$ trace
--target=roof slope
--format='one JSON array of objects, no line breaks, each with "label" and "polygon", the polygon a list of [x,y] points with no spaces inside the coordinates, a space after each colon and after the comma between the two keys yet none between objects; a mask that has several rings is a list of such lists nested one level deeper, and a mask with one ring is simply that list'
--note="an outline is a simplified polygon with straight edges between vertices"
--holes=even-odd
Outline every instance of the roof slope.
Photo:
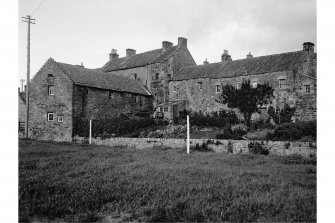
[{"label": "roof slope", "polygon": [[173,46],[163,52],[161,48],[159,49],[153,50],[138,54],[128,57],[124,57],[112,60],[113,61],[108,61],[101,69],[102,71],[107,72],[117,70],[127,69],[137,67],[144,66],[149,64],[158,63],[163,61],[171,56],[175,52],[179,49],[179,46]]},{"label": "roof slope", "polygon": [[99,71],[82,67],[77,65],[72,65],[64,63],[56,62],[63,71],[75,84],[92,87],[105,89],[119,91],[124,92],[128,92],[145,95],[152,95],[142,85],[135,80],[125,77],[113,74],[109,74]]},{"label": "roof slope", "polygon": [[189,67],[185,67],[179,70],[174,76],[172,80],[178,81],[179,80],[195,79],[200,78],[224,78],[235,77],[245,75],[251,75],[267,73],[283,71],[291,71],[300,64],[301,64],[306,54],[302,51],[297,51],[295,52],[291,52],[264,56],[256,57],[249,59],[242,59],[233,61],[225,62],[214,63],[206,65],[200,65]]}]

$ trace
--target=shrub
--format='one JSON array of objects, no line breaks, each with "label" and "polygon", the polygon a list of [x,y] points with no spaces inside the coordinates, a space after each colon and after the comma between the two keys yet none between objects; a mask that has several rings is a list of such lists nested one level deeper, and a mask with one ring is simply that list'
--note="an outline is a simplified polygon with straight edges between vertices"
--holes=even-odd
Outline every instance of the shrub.
[{"label": "shrub", "polygon": [[249,152],[253,154],[264,155],[269,155],[269,151],[268,149],[264,147],[263,142],[262,144],[258,142],[250,142],[248,145]]},{"label": "shrub", "polygon": [[288,123],[290,122],[295,112],[296,108],[294,107],[291,108],[288,104],[285,104],[283,109],[280,109],[276,111],[272,106],[269,107],[268,112],[269,116],[274,120],[277,125],[279,124]]},{"label": "shrub", "polygon": [[299,140],[303,137],[309,136],[311,138],[315,140],[316,138],[316,121],[311,121],[309,122],[305,122],[289,123],[285,123],[275,128],[275,130],[273,134],[268,134],[266,138],[269,140]]},{"label": "shrub", "polygon": [[242,124],[241,125],[237,125],[232,127],[225,127],[222,132],[216,135],[216,139],[230,139],[239,140],[243,139],[242,136],[243,135],[247,132],[246,130],[246,126]]},{"label": "shrub", "polygon": [[196,143],[195,147],[192,147],[192,150],[202,152],[214,152],[213,149],[209,148],[207,143],[203,142],[201,146],[197,143]]},{"label": "shrub", "polygon": [[228,141],[227,150],[228,153],[233,153],[233,146],[231,141]]},{"label": "shrub", "polygon": [[193,125],[201,127],[218,127],[222,128],[228,125],[237,124],[239,121],[237,116],[234,111],[231,111],[221,110],[217,112],[212,112],[205,115],[201,111],[197,112],[191,112],[189,113],[190,117],[190,121],[191,125]]}]

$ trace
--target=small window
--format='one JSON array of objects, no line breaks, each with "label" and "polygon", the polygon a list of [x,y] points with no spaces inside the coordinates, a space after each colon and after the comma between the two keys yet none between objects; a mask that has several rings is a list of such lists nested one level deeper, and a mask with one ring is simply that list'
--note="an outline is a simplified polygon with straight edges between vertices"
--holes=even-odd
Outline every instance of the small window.
[{"label": "small window", "polygon": [[137,81],[137,73],[136,73],[133,75],[135,81],[136,79]]},{"label": "small window", "polygon": [[158,80],[159,78],[159,73],[156,73],[155,76],[155,80]]},{"label": "small window", "polygon": [[257,84],[259,84],[257,82],[253,82],[252,84],[252,88],[257,88]]},{"label": "small window", "polygon": [[198,82],[199,89],[202,90],[203,89],[202,82]]},{"label": "small window", "polygon": [[285,88],[286,83],[286,79],[279,79],[279,89],[281,89]]},{"label": "small window", "polygon": [[241,89],[241,83],[237,83],[236,85],[236,89]]},{"label": "small window", "polygon": [[310,85],[305,85],[305,92],[306,94],[310,94]]},{"label": "small window", "polygon": [[215,91],[216,93],[220,93],[220,85],[218,83],[215,87]]},{"label": "small window", "polygon": [[47,78],[52,79],[54,78],[53,74],[49,74],[48,73]]},{"label": "small window", "polygon": [[113,99],[114,97],[114,95],[112,91],[108,91],[108,97],[109,99]]},{"label": "small window", "polygon": [[140,101],[140,97],[139,96],[135,96],[135,103],[138,103]]},{"label": "small window", "polygon": [[49,85],[48,88],[48,95],[54,95],[54,86],[53,85]]},{"label": "small window", "polygon": [[54,113],[50,113],[52,112],[48,113],[47,114],[47,120],[50,121],[54,121]]},{"label": "small window", "polygon": [[173,91],[176,92],[177,92],[177,86],[173,86]]},{"label": "small window", "polygon": [[164,107],[164,112],[168,112],[168,107]]},{"label": "small window", "polygon": [[63,122],[63,116],[58,116],[57,119],[58,122]]}]

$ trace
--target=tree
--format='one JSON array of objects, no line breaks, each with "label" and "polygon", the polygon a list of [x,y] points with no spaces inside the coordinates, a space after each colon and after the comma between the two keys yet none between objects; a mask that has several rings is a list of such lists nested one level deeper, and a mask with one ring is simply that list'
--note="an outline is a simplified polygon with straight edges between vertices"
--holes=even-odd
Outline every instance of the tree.
[{"label": "tree", "polygon": [[277,111],[271,106],[269,107],[268,112],[269,115],[274,121],[278,126],[279,123],[279,125],[281,124],[290,122],[292,117],[294,114],[296,109],[293,107],[291,108],[286,102],[283,109],[277,109]]},{"label": "tree", "polygon": [[240,89],[238,89],[229,84],[223,86],[222,93],[217,101],[220,103],[225,104],[230,108],[238,108],[243,115],[247,126],[250,127],[251,115],[256,112],[260,113],[259,109],[262,105],[267,103],[273,94],[273,89],[268,83],[262,84],[258,84],[257,87],[252,87],[249,80],[244,80]]}]

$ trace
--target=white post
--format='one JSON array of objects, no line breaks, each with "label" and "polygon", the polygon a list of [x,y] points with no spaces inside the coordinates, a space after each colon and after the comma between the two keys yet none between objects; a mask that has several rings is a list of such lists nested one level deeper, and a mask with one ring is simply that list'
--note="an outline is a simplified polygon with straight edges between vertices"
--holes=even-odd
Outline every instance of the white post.
[{"label": "white post", "polygon": [[189,119],[189,115],[187,115],[187,154],[191,153],[190,152],[190,134],[189,127],[190,129]]},{"label": "white post", "polygon": [[89,144],[91,144],[92,140],[92,120],[90,120],[89,127]]}]

